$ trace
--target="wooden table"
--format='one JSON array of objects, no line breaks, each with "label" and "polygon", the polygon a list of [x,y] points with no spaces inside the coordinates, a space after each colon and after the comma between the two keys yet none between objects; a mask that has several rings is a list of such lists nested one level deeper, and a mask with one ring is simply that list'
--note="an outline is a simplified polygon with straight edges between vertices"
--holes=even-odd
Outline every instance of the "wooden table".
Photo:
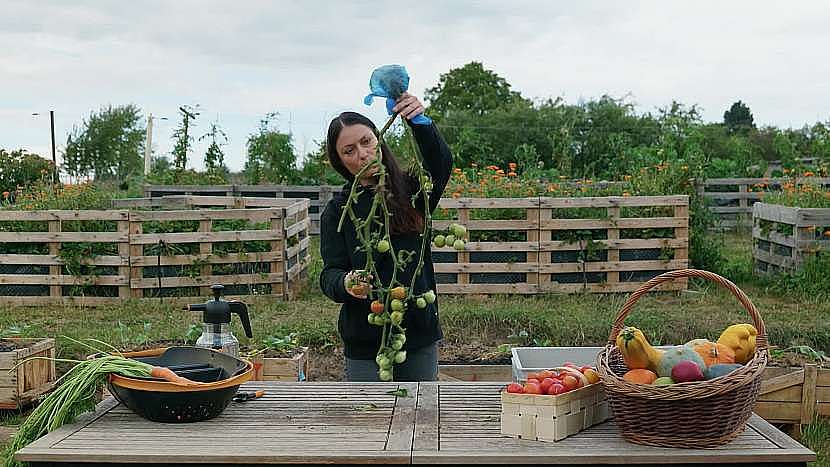
[{"label": "wooden table", "polygon": [[[193,424],[163,424],[146,421],[108,398],[92,413],[46,436],[18,452],[18,460],[39,464],[118,463],[166,464],[371,463],[553,463],[558,465],[577,464],[661,464],[804,465],[816,455],[754,415],[746,431],[731,443],[714,449],[700,450],[656,448],[628,443],[620,438],[612,421],[601,424],[556,443],[517,440],[500,435],[500,384],[456,382],[422,383],[297,383],[253,382],[244,384],[243,390],[265,389],[265,397],[244,403],[232,403],[217,419]],[[407,389],[408,398],[392,393],[398,388]]]}]

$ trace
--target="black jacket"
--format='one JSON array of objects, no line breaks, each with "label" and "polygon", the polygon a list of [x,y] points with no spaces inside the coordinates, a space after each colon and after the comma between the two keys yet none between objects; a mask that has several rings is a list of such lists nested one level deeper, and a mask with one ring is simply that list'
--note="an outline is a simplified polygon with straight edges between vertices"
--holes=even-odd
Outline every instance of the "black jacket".
[{"label": "black jacket", "polygon": [[[334,301],[342,304],[337,326],[344,344],[345,356],[354,359],[375,359],[382,335],[382,328],[368,323],[367,317],[370,312],[370,299],[355,299],[345,291],[344,277],[351,270],[364,268],[366,259],[365,252],[355,251],[360,244],[353,225],[347,216],[340,233],[337,229],[342,211],[351,188],[351,183],[347,183],[341,192],[336,194],[322,212],[320,224],[320,246],[324,267],[320,276],[320,285],[323,292]],[[449,148],[434,125],[410,125],[433,182],[433,189],[429,197],[430,213],[435,210],[449,179],[453,162]],[[438,319],[438,299],[424,309],[418,309],[413,304],[408,307],[402,326],[406,329],[407,339],[404,349],[414,350],[431,344],[443,338]],[[430,247],[426,248],[422,272],[416,280],[414,294],[420,294],[430,289],[437,292]],[[409,250],[419,254],[422,242],[419,233],[392,235],[392,244],[395,251]],[[374,260],[382,283],[389,284],[393,270],[393,263],[388,254],[374,253]],[[358,202],[352,205],[357,217],[366,219],[374,193],[372,188],[360,188]],[[416,266],[417,255],[402,274],[399,270],[396,277],[402,284],[409,285]],[[425,209],[422,202],[415,205],[421,210]]]}]

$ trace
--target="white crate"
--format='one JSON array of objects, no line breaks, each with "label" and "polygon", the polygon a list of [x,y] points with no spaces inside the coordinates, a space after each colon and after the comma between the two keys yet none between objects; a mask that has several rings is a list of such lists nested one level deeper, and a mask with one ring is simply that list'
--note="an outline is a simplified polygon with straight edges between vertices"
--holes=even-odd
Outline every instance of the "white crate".
[{"label": "white crate", "polygon": [[527,380],[527,374],[537,372],[559,366],[566,362],[570,362],[580,366],[596,366],[596,358],[602,347],[512,347],[512,364],[513,380],[523,382]]}]

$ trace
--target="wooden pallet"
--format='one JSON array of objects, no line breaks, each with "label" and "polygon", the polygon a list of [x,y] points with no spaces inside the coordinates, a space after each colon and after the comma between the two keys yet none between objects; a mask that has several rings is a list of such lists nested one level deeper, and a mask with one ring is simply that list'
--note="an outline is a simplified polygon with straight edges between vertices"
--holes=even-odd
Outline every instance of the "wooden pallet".
[{"label": "wooden pallet", "polygon": [[824,234],[830,227],[830,209],[792,207],[762,203],[756,203],[753,208],[753,251],[754,269],[757,274],[775,274],[781,272],[791,272],[799,269],[803,261],[820,250],[830,248],[830,237]]},{"label": "wooden pallet", "polygon": [[[539,292],[627,292],[635,290],[645,281],[663,272],[688,267],[689,212],[687,196],[657,196],[645,197],[540,198]],[[659,290],[681,290],[687,287],[686,279],[663,284]],[[586,212],[596,218],[572,218]],[[656,233],[661,235],[657,238],[643,238]],[[654,210],[657,214],[648,214],[647,210]]]},{"label": "wooden pallet", "polygon": [[815,416],[830,417],[830,369],[818,367],[814,364],[806,364],[800,368],[766,367],[755,409],[756,413],[768,421],[774,423],[795,424],[797,431],[802,425],[811,423]]},{"label": "wooden pallet", "polygon": [[719,228],[727,230],[743,228],[747,229],[752,227],[753,205],[763,199],[764,192],[771,191],[781,191],[783,184],[787,183],[804,184],[813,184],[825,187],[830,186],[830,178],[809,177],[786,178],[725,178],[709,179],[697,184],[697,192],[710,202],[709,210],[717,215],[719,219]]},{"label": "wooden pallet", "polygon": [[[44,210],[40,211],[0,211],[0,244],[10,251],[40,250],[40,253],[0,253],[0,264],[3,268],[0,274],[0,302],[33,305],[43,302],[55,303],[71,297],[87,301],[104,303],[129,298],[129,215],[128,211],[72,210]],[[89,256],[80,261],[84,268],[92,268],[73,275],[65,266],[79,267],[70,248],[85,244],[102,253]]]},{"label": "wooden pallet", "polygon": [[[534,294],[538,292],[539,198],[475,198],[449,199],[443,198],[439,203],[436,214],[441,215],[446,211],[451,220],[433,220],[434,233],[445,230],[449,224],[456,222],[466,226],[469,240],[464,251],[457,251],[449,245],[441,248],[433,247],[433,261],[440,293],[459,294],[505,293],[522,294]],[[505,219],[503,214],[512,214],[520,219]],[[517,239],[503,241],[505,233]]]}]

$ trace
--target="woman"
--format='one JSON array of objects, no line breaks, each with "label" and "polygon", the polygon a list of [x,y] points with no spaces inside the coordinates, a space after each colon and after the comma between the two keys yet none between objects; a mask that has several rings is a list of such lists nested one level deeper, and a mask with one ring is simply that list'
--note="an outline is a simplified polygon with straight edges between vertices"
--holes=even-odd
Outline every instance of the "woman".
[{"label": "woman", "polygon": [[[369,324],[366,318],[370,312],[371,296],[345,284],[362,279],[355,271],[363,268],[366,262],[366,252],[357,250],[361,245],[351,220],[347,217],[339,233],[338,225],[355,177],[365,165],[376,159],[378,129],[368,118],[353,112],[344,112],[331,122],[327,135],[327,151],[330,164],[348,181],[326,206],[321,216],[321,254],[324,264],[320,279],[320,287],[328,297],[342,305],[337,326],[344,344],[346,381],[378,381],[378,366],[375,360],[382,336],[382,327]],[[403,272],[399,271],[395,279],[408,286],[415,272],[425,219],[425,209],[435,210],[450,176],[452,168],[452,154],[434,124],[413,124],[411,120],[424,112],[424,106],[416,97],[403,92],[393,109],[401,115],[410,127],[423,158],[425,167],[432,177],[428,206],[424,206],[421,193],[413,208],[411,198],[421,188],[418,179],[400,168],[394,156],[385,144],[381,146],[382,160],[386,173],[387,203],[392,213],[390,220],[391,240],[394,251],[408,250],[416,253],[415,259],[409,263]],[[402,327],[406,329],[406,361],[394,366],[395,381],[437,381],[438,341],[443,337],[438,318],[437,299],[425,309],[411,308],[405,315]],[[377,179],[375,167],[361,173],[357,200],[353,201],[352,208],[358,218],[366,218],[372,204]],[[437,289],[431,256],[427,250],[421,272],[415,280],[413,293],[418,294]],[[394,270],[391,255],[374,252],[374,261],[382,284],[389,284]]]}]

